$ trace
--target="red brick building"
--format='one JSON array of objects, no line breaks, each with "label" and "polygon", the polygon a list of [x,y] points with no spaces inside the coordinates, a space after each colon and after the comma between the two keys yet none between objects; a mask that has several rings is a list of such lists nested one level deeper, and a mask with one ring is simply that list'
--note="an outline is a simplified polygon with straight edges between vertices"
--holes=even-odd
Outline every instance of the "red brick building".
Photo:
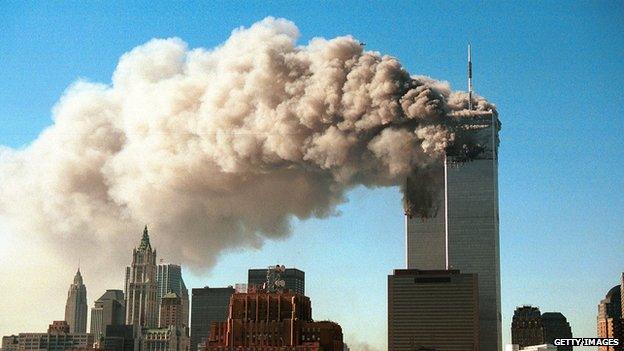
[{"label": "red brick building", "polygon": [[243,349],[247,351],[261,350],[266,351],[343,351],[343,337],[341,327],[336,323],[328,321],[314,322],[312,318],[310,298],[290,291],[278,292],[259,291],[246,293],[236,293],[232,295],[229,305],[228,320],[221,322],[212,322],[210,334],[206,347],[206,351],[218,351]]}]

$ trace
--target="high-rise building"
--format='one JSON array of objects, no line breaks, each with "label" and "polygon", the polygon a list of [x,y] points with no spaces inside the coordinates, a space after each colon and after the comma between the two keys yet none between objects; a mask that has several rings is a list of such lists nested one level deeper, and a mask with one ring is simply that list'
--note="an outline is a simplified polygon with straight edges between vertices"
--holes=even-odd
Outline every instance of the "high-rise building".
[{"label": "high-rise building", "polygon": [[192,289],[191,314],[191,338],[190,351],[197,351],[197,345],[206,341],[210,333],[210,326],[213,321],[223,321],[227,319],[228,315],[228,307],[230,299],[235,290],[232,286],[224,288],[212,288],[208,287]]},{"label": "high-rise building", "polygon": [[65,320],[69,325],[69,329],[70,333],[86,333],[87,317],[87,294],[86,287],[83,283],[83,279],[79,269],[75,275],[73,282],[70,286],[65,309]]},{"label": "high-rise building", "polygon": [[156,250],[152,250],[146,225],[144,229],[142,238],[138,247],[133,250],[133,259],[129,270],[126,271],[127,280],[126,287],[126,324],[151,328],[157,327],[158,317],[156,267]]},{"label": "high-rise building", "polygon": [[[550,344],[552,347],[555,339],[564,338],[572,338],[572,333],[571,328],[565,316],[559,312],[550,312],[540,313],[539,308],[529,305],[525,305],[517,308],[514,312],[511,328],[512,343],[518,345],[523,348],[536,345]],[[562,351],[571,351],[573,346],[556,346],[555,349]]]},{"label": "high-rise building", "polygon": [[[621,285],[616,285],[606,294],[605,299],[601,300],[598,306],[597,327],[597,336],[601,338],[615,338],[624,339],[624,323],[622,317],[622,313],[623,305],[621,297],[621,293],[622,289]],[[619,351],[623,349],[622,345],[617,346],[600,346],[598,351]]]},{"label": "high-rise building", "polygon": [[388,351],[432,350],[441,351],[451,350],[474,351],[479,350],[479,314],[477,278],[476,274],[464,274],[456,270],[429,270],[402,269],[394,270],[394,274],[388,276]]},{"label": "high-rise building", "polygon": [[[497,157],[499,120],[495,111],[476,111],[466,110],[459,116],[454,116],[458,128],[464,129],[466,140],[455,140],[456,147],[447,149],[444,159],[437,165],[438,175],[434,193],[438,194],[431,205],[436,211],[427,218],[419,218],[408,201],[406,205],[406,260],[408,269],[434,270],[457,269],[464,273],[474,273],[478,275],[480,336],[480,351],[496,351],[501,349],[502,341],[501,330],[500,288],[499,230],[498,183],[498,162]],[[412,187],[409,178],[407,184],[407,193]]]},{"label": "high-rise building", "polygon": [[106,326],[111,325],[121,325],[125,324],[125,302],[123,292],[120,290],[109,289],[97,300],[95,301],[94,306],[91,310],[90,332],[98,341],[100,337],[106,337]]},{"label": "high-rise building", "polygon": [[544,344],[544,327],[539,308],[527,305],[516,308],[514,312],[511,328],[512,344],[516,344],[523,348],[528,346]]},{"label": "high-rise building", "polygon": [[212,323],[210,335],[206,346],[205,351],[215,351],[239,349],[250,351],[343,351],[343,337],[341,327],[336,323],[328,321],[314,322],[312,318],[311,302],[308,297],[290,290],[280,291],[257,290],[247,293],[234,293],[230,300],[227,320]]},{"label": "high-rise building", "polygon": [[[305,295],[305,272],[295,268],[285,268],[284,272],[281,273],[281,277],[285,283],[285,289],[288,289],[300,294]],[[267,275],[272,267],[260,269],[248,269],[248,287],[253,286],[261,288],[263,284],[267,281]]]},{"label": "high-rise building", "polygon": [[[554,345],[554,340],[562,338],[572,338],[573,336],[570,324],[562,313],[556,312],[544,312],[541,316],[544,329],[544,343]],[[572,346],[556,346],[557,351],[572,351]]]},{"label": "high-rise building", "polygon": [[159,316],[159,328],[166,328],[170,326],[173,326],[182,328],[186,327],[186,321],[183,320],[183,309],[182,300],[177,294],[173,292],[169,292],[162,297],[161,300]]},{"label": "high-rise building", "polygon": [[182,274],[181,266],[173,264],[157,264],[157,276],[158,290],[157,294],[158,302],[158,306],[161,306],[161,298],[167,294],[173,292],[181,299],[182,307],[180,321],[187,327],[189,323],[189,294],[183,279]]}]

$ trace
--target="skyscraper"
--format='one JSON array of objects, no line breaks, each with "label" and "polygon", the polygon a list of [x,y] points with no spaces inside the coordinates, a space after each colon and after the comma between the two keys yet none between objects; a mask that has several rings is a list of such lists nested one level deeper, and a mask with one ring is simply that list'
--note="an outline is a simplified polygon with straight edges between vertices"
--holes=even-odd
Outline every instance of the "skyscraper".
[{"label": "skyscraper", "polygon": [[[430,218],[424,219],[410,216],[409,205],[406,206],[406,260],[408,269],[437,270],[458,269],[463,273],[478,273],[480,337],[480,351],[495,351],[501,348],[500,273],[499,242],[498,187],[498,165],[497,156],[499,120],[495,111],[478,111],[466,110],[457,116],[453,116],[458,128],[473,131],[467,134],[466,140],[456,140],[456,147],[448,149],[444,158],[437,166],[440,179],[437,186],[437,213]],[[411,185],[408,179],[408,192]]]},{"label": "skyscraper", "polygon": [[210,333],[210,326],[213,321],[223,321],[227,319],[228,315],[228,305],[231,297],[235,290],[232,286],[224,288],[212,288],[208,287],[192,289],[191,314],[191,340],[190,351],[196,351],[199,343],[205,342]]},{"label": "skyscraper", "polygon": [[434,350],[439,351],[449,351],[453,350],[472,351],[479,350],[479,315],[477,281],[476,274],[463,274],[456,270],[432,270],[426,271],[411,269],[394,270],[394,274],[388,276],[388,351]]},{"label": "skyscraper", "polygon": [[[559,312],[550,312],[540,313],[539,308],[527,305],[516,308],[514,312],[511,328],[512,343],[524,348],[530,346],[548,344],[554,345],[554,339],[563,338],[572,338],[572,333],[571,328],[565,316]],[[562,351],[571,351],[573,346],[556,346],[555,349]]]},{"label": "skyscraper", "polygon": [[[623,304],[621,297],[621,285],[616,285],[606,294],[605,299],[601,300],[598,306],[597,329],[597,336],[603,338],[616,338],[623,339],[624,335],[622,315]],[[616,351],[622,349],[622,345],[618,346],[600,346],[598,351]]]},{"label": "skyscraper", "polygon": [[70,333],[86,333],[87,317],[87,294],[86,287],[83,283],[83,280],[79,268],[75,275],[73,282],[70,286],[67,299],[65,311],[65,320],[69,326]]},{"label": "skyscraper", "polygon": [[142,238],[138,248],[133,249],[133,259],[129,270],[126,271],[127,280],[126,287],[127,292],[126,299],[126,324],[151,328],[157,327],[158,317],[156,269],[156,250],[153,251],[150,243],[147,225],[144,229]]},{"label": "skyscraper", "polygon": [[[281,272],[281,277],[285,283],[285,288],[293,291],[300,294],[305,295],[305,272],[295,268],[286,268],[282,274]],[[270,268],[266,268],[262,269],[248,269],[248,285],[249,287],[253,286],[260,287],[267,281],[267,274]]]},{"label": "skyscraper", "polygon": [[90,333],[94,335],[96,341],[99,340],[100,336],[105,337],[106,331],[106,326],[110,325],[115,326],[124,324],[125,320],[125,306],[124,295],[121,290],[107,290],[99,299],[95,301],[94,306],[91,311]]},{"label": "skyscraper", "polygon": [[157,276],[158,290],[157,292],[158,306],[161,306],[161,301],[162,297],[169,293],[174,293],[181,299],[181,310],[180,321],[187,327],[189,323],[189,298],[188,291],[183,280],[181,266],[173,264],[157,264]]}]

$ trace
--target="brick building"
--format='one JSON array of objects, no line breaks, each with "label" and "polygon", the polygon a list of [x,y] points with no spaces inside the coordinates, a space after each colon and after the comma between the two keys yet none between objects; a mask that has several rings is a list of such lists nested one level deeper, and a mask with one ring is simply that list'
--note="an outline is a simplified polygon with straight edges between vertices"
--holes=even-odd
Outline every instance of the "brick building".
[{"label": "brick building", "polygon": [[307,296],[289,291],[253,291],[246,293],[233,293],[228,308],[228,317],[226,321],[212,323],[209,337],[206,346],[206,351],[217,351],[243,348],[248,351],[262,350],[267,351],[275,350],[286,351],[339,351],[343,351],[342,331],[340,326],[336,323],[329,321],[316,322],[312,320],[311,301]]}]

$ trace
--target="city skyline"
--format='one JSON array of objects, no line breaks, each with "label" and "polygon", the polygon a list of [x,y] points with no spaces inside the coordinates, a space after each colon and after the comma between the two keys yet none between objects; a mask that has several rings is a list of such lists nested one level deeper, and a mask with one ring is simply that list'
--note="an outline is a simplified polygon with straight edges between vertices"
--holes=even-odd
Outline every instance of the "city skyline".
[{"label": "city skyline", "polygon": [[[624,80],[616,62],[623,56],[621,39],[602,34],[616,32],[622,25],[612,17],[622,13],[621,5],[609,12],[604,5],[586,3],[579,5],[562,5],[570,13],[582,13],[592,26],[577,22],[569,15],[555,20],[554,13],[559,10],[553,5],[541,5],[550,15],[531,16],[511,5],[487,8],[484,15],[472,8],[459,17],[468,30],[458,38],[452,37],[461,28],[435,16],[437,11],[410,6],[420,20],[433,25],[426,13],[453,28],[435,29],[434,45],[423,44],[426,37],[405,25],[414,38],[394,34],[390,41],[378,33],[385,28],[395,28],[390,16],[375,19],[360,13],[354,17],[372,25],[369,30],[355,19],[342,24],[338,18],[347,14],[345,8],[330,16],[328,25],[313,22],[289,6],[255,9],[252,14],[230,18],[220,25],[211,20],[215,14],[193,15],[189,9],[177,9],[191,20],[182,25],[175,21],[164,21],[161,27],[141,21],[136,33],[124,40],[114,40],[105,47],[95,47],[66,32],[60,34],[76,40],[58,44],[68,50],[44,51],[51,60],[39,59],[33,46],[17,45],[9,51],[8,70],[0,75],[8,89],[0,94],[4,107],[0,116],[7,128],[0,133],[0,145],[15,148],[27,146],[45,126],[51,125],[49,110],[65,88],[79,76],[107,83],[118,56],[153,37],[179,36],[193,47],[212,47],[226,38],[230,30],[241,25],[248,26],[268,15],[288,18],[300,26],[303,45],[313,36],[333,37],[349,33],[366,42],[366,48],[396,55],[411,72],[449,80],[455,89],[465,89],[465,43],[472,39],[475,59],[475,90],[495,102],[502,111],[500,194],[501,208],[501,263],[504,343],[509,341],[508,327],[514,307],[529,303],[549,310],[563,311],[577,336],[594,336],[596,306],[622,270],[621,218],[622,200],[610,189],[621,189],[623,176],[616,157],[620,142],[622,99],[614,93]],[[292,220],[293,235],[245,251],[235,249],[205,260],[214,268],[208,272],[192,267],[182,273],[189,288],[205,286],[225,286],[246,281],[246,269],[265,266],[276,261],[307,272],[306,289],[321,316],[337,316],[348,341],[371,343],[375,348],[385,349],[385,331],[368,330],[359,319],[385,320],[385,278],[393,268],[403,267],[403,219],[398,190],[356,188],[348,193],[349,202],[338,206],[341,215],[324,219]],[[19,267],[21,274],[33,279],[22,283],[29,296],[18,297],[15,303],[26,312],[26,298],[42,296],[32,289],[44,279],[51,283],[43,302],[57,301],[66,291],[51,291],[53,286],[68,286],[77,258],[47,248],[45,239],[13,236],[7,221],[0,220],[0,237],[4,239],[0,252],[8,259],[14,251],[25,252],[30,259]],[[122,270],[104,273],[104,283],[96,283],[97,267],[81,267],[89,293],[88,308],[106,289],[123,289]],[[39,23],[32,22],[51,9],[40,8],[37,13],[18,8],[24,16],[9,20],[9,35],[0,42],[3,49],[13,46],[19,35],[18,24],[25,20],[35,32],[61,18],[53,16]],[[16,330],[0,321],[0,330],[5,335],[22,330],[44,330],[51,320],[62,318],[61,305],[41,314],[36,323],[21,317],[11,321],[20,327]],[[324,285],[339,275],[347,293],[347,307],[334,312]],[[499,38],[508,33],[516,40],[533,31],[522,23],[554,23],[556,28],[542,26],[533,43],[522,40],[514,45]],[[356,319],[348,312],[363,299],[357,294],[368,288],[376,306]],[[506,31],[484,20],[483,16],[502,26],[495,10],[519,15]],[[1,272],[12,278],[9,289],[17,289],[14,260],[10,259]],[[23,57],[36,63],[31,78],[17,59]],[[58,34],[45,34],[34,42],[50,46]],[[70,60],[78,43],[89,59]],[[131,6],[132,19],[159,17],[153,13],[140,14]],[[544,77],[545,89],[533,91],[535,76]],[[160,249],[172,242],[156,234],[155,245]],[[602,91],[590,108],[584,103],[594,91]],[[318,267],[318,261],[336,263],[333,272]],[[552,113],[566,117],[565,123],[543,117]],[[559,102],[553,91],[564,91],[571,95]],[[456,14],[462,12],[451,4],[443,10]],[[115,35],[92,29],[98,38]],[[0,306],[2,316],[11,308],[6,302]],[[397,21],[404,24],[412,22],[399,13]],[[183,264],[177,257],[165,255],[166,260]],[[126,28],[118,21],[112,20],[112,28]],[[127,251],[113,258],[127,261]],[[199,23],[208,24],[210,31],[199,30]],[[477,35],[488,28],[497,34]],[[85,238],[87,244],[98,245],[95,239]],[[54,275],[44,263],[56,266]],[[569,270],[576,272],[578,278],[570,279]],[[314,4],[306,13],[319,12]],[[77,22],[75,11],[66,14]],[[575,38],[574,44],[567,41],[568,35]],[[226,7],[221,14],[234,13]],[[30,79],[14,79],[24,74]],[[386,218],[381,224],[374,217]],[[137,230],[128,227],[129,235]]]}]

